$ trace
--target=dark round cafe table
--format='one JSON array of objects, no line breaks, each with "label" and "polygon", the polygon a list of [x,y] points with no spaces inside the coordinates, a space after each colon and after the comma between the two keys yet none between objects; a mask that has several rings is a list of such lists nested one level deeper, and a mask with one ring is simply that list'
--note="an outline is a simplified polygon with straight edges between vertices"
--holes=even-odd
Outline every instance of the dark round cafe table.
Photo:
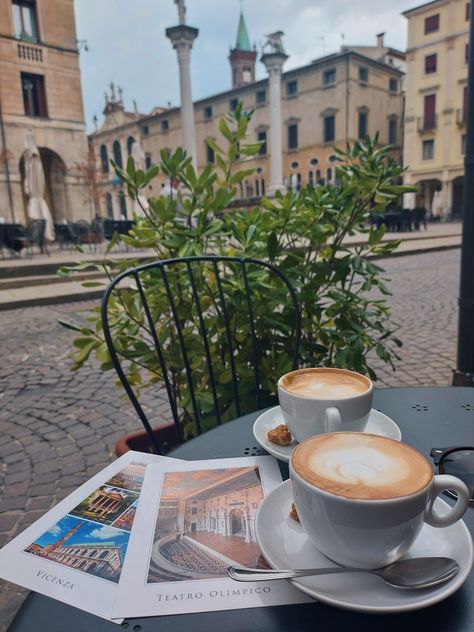
[{"label": "dark round cafe table", "polygon": [[[464,585],[453,595],[441,602],[428,608],[400,614],[365,614],[342,610],[317,602],[305,604],[236,610],[125,620],[121,627],[132,632],[242,632],[246,631],[265,632],[348,632],[398,632],[402,630],[411,630],[439,632],[474,632],[474,573],[471,573]],[[432,447],[466,446],[474,444],[474,389],[458,387],[397,388],[375,389],[373,406],[390,417],[400,426],[403,441],[413,446],[428,458]],[[30,632],[38,630],[49,632],[104,632],[119,629],[116,625],[36,593],[30,593],[10,628],[10,632]],[[175,449],[169,456],[189,460],[232,457],[264,454],[253,437],[252,426],[259,412],[247,415],[215,429]],[[474,507],[469,507],[463,519],[474,536]],[[285,479],[288,471],[286,464],[279,465]]]}]

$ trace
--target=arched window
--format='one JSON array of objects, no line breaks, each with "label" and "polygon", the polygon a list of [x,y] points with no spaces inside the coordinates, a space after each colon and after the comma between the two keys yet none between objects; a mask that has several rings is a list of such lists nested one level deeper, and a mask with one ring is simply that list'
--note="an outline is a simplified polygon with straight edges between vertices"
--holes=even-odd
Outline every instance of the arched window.
[{"label": "arched window", "polygon": [[263,177],[261,180],[261,195],[264,196],[265,196],[266,190],[265,184],[265,180]]},{"label": "arched window", "polygon": [[332,179],[332,170],[333,169],[329,168],[327,170],[327,182],[330,183],[331,183]]},{"label": "arched window", "polygon": [[259,181],[257,178],[255,181],[255,193],[258,198],[260,195],[260,190]]},{"label": "arched window", "polygon": [[113,219],[114,214],[113,213],[113,201],[112,196],[110,193],[106,193],[106,204],[107,216],[109,219]]},{"label": "arched window", "polygon": [[100,156],[102,172],[105,174],[109,173],[109,165],[108,150],[106,145],[101,145],[100,150]]},{"label": "arched window", "polygon": [[130,156],[132,152],[132,147],[135,141],[135,140],[133,137],[129,136],[127,140],[127,146],[128,156]]},{"label": "arched window", "polygon": [[114,160],[118,167],[122,168],[123,166],[121,147],[119,140],[115,140],[113,144],[113,152]]},{"label": "arched window", "polygon": [[309,170],[308,173],[308,184],[309,186],[313,186],[314,182],[314,175],[312,170]]}]

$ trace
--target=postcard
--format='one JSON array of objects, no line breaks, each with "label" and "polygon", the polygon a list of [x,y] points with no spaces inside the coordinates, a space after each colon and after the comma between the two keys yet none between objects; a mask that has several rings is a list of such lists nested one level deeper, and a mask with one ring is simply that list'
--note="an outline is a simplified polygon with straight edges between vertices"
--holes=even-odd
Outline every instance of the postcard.
[{"label": "postcard", "polygon": [[276,459],[264,456],[203,461],[166,463],[148,466],[146,473],[133,531],[130,538],[113,611],[113,617],[139,617],[299,603],[312,600],[285,581],[239,583],[229,578],[226,570],[229,565],[242,565],[255,568],[269,568],[256,543],[255,528],[255,517],[263,498],[282,481]]},{"label": "postcard", "polygon": [[180,461],[160,456],[130,451],[112,463],[81,486],[0,550],[0,577],[59,600],[104,618],[110,619],[115,595],[125,560],[136,512],[139,506],[145,471],[149,463],[171,463]]}]

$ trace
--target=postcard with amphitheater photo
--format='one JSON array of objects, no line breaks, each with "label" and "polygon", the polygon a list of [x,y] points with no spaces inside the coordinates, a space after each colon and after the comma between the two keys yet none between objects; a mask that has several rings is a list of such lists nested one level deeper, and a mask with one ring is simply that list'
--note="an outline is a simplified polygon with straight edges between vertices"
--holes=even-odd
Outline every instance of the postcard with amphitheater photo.
[{"label": "postcard with amphitheater photo", "polygon": [[302,602],[309,599],[286,582],[273,582],[263,587],[261,583],[239,584],[228,577],[226,570],[229,565],[242,565],[255,568],[269,568],[256,543],[255,524],[256,513],[265,495],[282,481],[277,462],[271,457],[245,457],[245,458],[153,465],[148,467],[120,581],[113,616],[122,617],[151,616]]},{"label": "postcard with amphitheater photo", "polygon": [[122,570],[139,502],[146,469],[149,463],[180,462],[174,459],[134,452],[128,452],[86,482],[0,550],[0,577],[110,620],[115,594]]}]

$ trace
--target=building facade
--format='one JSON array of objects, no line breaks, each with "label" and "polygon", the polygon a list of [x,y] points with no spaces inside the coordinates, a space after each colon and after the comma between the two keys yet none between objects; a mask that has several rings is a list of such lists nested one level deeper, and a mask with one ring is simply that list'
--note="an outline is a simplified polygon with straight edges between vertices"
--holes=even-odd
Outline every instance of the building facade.
[{"label": "building facade", "polygon": [[27,130],[32,129],[41,156],[46,182],[45,197],[55,223],[82,218],[90,219],[94,212],[91,165],[83,110],[78,45],[76,34],[73,0],[0,0],[0,216],[10,222],[26,222],[26,199],[23,187],[25,140]]},{"label": "building facade", "polygon": [[404,163],[408,168],[404,183],[418,186],[416,204],[424,206],[442,218],[459,217],[462,209],[465,134],[467,94],[467,74],[469,23],[469,3],[465,0],[436,0],[405,12],[408,23],[408,37],[404,150]]},{"label": "building facade", "polygon": [[[334,146],[344,147],[347,140],[379,134],[379,143],[394,145],[397,159],[401,159],[403,103],[402,88],[404,53],[384,46],[383,37],[379,36],[376,46],[365,46],[363,54],[355,47],[346,46],[338,53],[320,58],[302,67],[282,73],[282,116],[283,173],[285,185],[295,188],[335,181]],[[265,195],[269,186],[271,145],[269,141],[270,112],[268,79],[254,81],[255,52],[251,47],[244,20],[241,15],[238,28],[237,43],[229,56],[233,85],[231,90],[194,102],[194,112],[198,170],[202,170],[215,157],[206,142],[207,136],[219,140],[218,122],[241,101],[245,110],[254,110],[249,129],[249,140],[263,143],[259,155],[244,167],[255,169],[255,174],[241,184],[241,199]],[[121,101],[111,95],[107,97],[103,126],[90,136],[98,172],[97,177],[101,214],[106,217],[132,216],[133,203],[125,197],[123,190],[107,163],[105,158],[130,154],[133,140],[138,140],[145,154],[147,166],[160,160],[160,150],[173,151],[183,144],[180,108],[156,109],[149,115],[126,112]],[[151,183],[147,196],[157,196],[165,182],[161,176]]]}]

